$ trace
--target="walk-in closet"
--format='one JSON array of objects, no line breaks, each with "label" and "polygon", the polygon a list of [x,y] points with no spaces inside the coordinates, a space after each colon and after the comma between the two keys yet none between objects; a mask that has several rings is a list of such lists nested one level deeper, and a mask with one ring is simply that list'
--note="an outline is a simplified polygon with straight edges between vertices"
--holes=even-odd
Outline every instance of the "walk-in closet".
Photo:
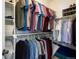
[{"label": "walk-in closet", "polygon": [[2,55],[3,59],[76,59],[76,0],[6,0],[4,1],[5,7],[5,20],[2,20],[5,22],[4,26],[5,24],[4,30],[5,30],[4,34],[5,32],[3,43],[4,41],[3,45],[4,49],[3,47]]}]

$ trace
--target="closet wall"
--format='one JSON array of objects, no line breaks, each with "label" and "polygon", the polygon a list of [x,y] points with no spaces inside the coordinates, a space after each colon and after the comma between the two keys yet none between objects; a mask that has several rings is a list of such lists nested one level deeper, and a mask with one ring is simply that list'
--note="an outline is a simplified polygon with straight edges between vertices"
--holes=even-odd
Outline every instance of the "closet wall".
[{"label": "closet wall", "polygon": [[75,3],[77,1],[75,0],[35,0],[43,4],[47,7],[55,11],[56,11],[57,18],[63,17],[62,16],[62,9],[68,8],[70,5]]}]

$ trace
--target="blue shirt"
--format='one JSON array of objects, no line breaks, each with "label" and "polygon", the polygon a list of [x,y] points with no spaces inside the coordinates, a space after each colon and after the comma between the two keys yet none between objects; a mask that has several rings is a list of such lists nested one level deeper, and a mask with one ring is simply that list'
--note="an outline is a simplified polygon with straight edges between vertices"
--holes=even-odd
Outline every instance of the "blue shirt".
[{"label": "blue shirt", "polygon": [[26,19],[27,21],[27,17],[28,5],[28,0],[26,0],[26,3],[24,9],[24,26],[22,30],[25,31],[27,31],[27,24],[25,23],[27,23]]},{"label": "blue shirt", "polygon": [[35,59],[35,53],[36,49],[35,51],[35,46],[33,42],[34,41],[29,40],[30,50],[30,59]]}]

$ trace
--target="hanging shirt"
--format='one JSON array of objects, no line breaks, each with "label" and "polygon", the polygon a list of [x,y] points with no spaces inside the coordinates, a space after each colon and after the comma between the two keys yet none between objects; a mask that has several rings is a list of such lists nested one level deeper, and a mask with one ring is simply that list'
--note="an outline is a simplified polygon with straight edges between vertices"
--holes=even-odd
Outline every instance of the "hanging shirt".
[{"label": "hanging shirt", "polygon": [[30,30],[30,26],[31,14],[31,10],[30,9],[32,4],[32,0],[28,0],[28,6],[27,17],[27,26]]},{"label": "hanging shirt", "polygon": [[44,25],[43,32],[47,32],[48,30],[48,25],[49,19],[48,15],[45,19]]},{"label": "hanging shirt", "polygon": [[36,18],[35,24],[35,28],[34,28],[37,32],[37,27],[39,16],[39,7],[37,1],[36,3],[35,14],[35,20]]},{"label": "hanging shirt", "polygon": [[36,18],[35,20],[36,13],[34,11],[33,15],[32,24],[32,29],[31,27],[33,33],[35,30],[35,26]]},{"label": "hanging shirt", "polygon": [[38,7],[39,7],[37,2],[36,1],[36,5],[35,12],[38,13],[39,13],[39,11]]},{"label": "hanging shirt", "polygon": [[67,31],[68,27],[68,23],[69,22],[65,21],[64,26],[64,33],[63,31],[64,36],[63,41],[66,43],[68,43],[68,32]]},{"label": "hanging shirt", "polygon": [[76,17],[72,22],[72,34],[71,35],[72,39],[72,43],[75,47],[76,45]]},{"label": "hanging shirt", "polygon": [[43,14],[42,21],[42,32],[44,27],[45,17],[47,17],[48,16],[46,8],[43,4],[42,6],[42,10]]},{"label": "hanging shirt", "polygon": [[49,58],[48,57],[47,48],[46,41],[44,40],[42,40],[44,47],[44,49],[45,59]]},{"label": "hanging shirt", "polygon": [[45,16],[43,16],[42,19],[42,31],[43,31],[45,20]]},{"label": "hanging shirt", "polygon": [[50,18],[49,16],[49,20],[50,28],[52,31],[54,27],[54,19],[52,15]]},{"label": "hanging shirt", "polygon": [[36,19],[35,17],[36,20],[35,25],[35,29],[37,32],[37,28],[38,20],[38,14],[36,14]]},{"label": "hanging shirt", "polygon": [[31,28],[32,30],[33,33],[36,29],[37,20],[39,19],[37,19],[39,12],[39,8],[38,3],[36,3],[36,7],[34,11],[33,12],[32,24]]},{"label": "hanging shirt", "polygon": [[39,42],[39,41],[36,40],[36,43],[38,47],[39,54],[37,55],[41,55],[42,54],[41,51],[41,46]]},{"label": "hanging shirt", "polygon": [[[40,27],[42,26],[41,23],[42,22],[41,19],[42,21],[41,16],[42,11],[41,13],[41,8],[40,4],[36,3],[36,7],[34,13],[33,19],[32,28],[33,30],[32,31],[34,32],[34,29],[35,31],[37,26],[37,31],[40,31],[42,29]],[[38,18],[38,19],[37,20],[37,18]],[[36,24],[37,24],[37,25],[36,26]]]},{"label": "hanging shirt", "polygon": [[[72,32],[71,28],[72,30],[71,24],[72,26],[72,22],[70,21],[68,21],[68,26],[67,31],[68,35],[68,39],[67,43],[72,44],[72,38],[71,37]],[[69,20],[70,20],[70,19],[69,18]]]},{"label": "hanging shirt", "polygon": [[27,31],[27,17],[28,5],[28,0],[26,0],[24,10],[24,26],[22,30],[25,31]]},{"label": "hanging shirt", "polygon": [[25,51],[26,49],[25,54],[25,59],[30,59],[30,53],[31,55],[30,51],[31,53],[30,49],[30,45],[28,40],[26,38],[25,43],[26,44]]},{"label": "hanging shirt", "polygon": [[35,39],[32,41],[36,42],[34,43],[36,48],[35,59],[38,59],[39,54],[38,56],[39,50],[39,49]]},{"label": "hanging shirt", "polygon": [[57,40],[60,41],[61,41],[61,32],[62,20],[60,20],[56,23],[58,23],[56,27],[56,30],[58,30],[58,36]]},{"label": "hanging shirt", "polygon": [[38,32],[40,32],[42,28],[41,27],[41,23],[42,25],[41,20],[42,22],[42,16],[40,14],[38,17],[37,29]]},{"label": "hanging shirt", "polygon": [[23,8],[24,7],[26,3],[25,4],[25,0],[19,0],[20,4],[20,7]]},{"label": "hanging shirt", "polygon": [[44,43],[40,40],[39,42],[41,47],[41,53],[43,54],[39,55],[39,59],[45,59],[44,49],[43,51],[44,44],[43,46],[42,44]]},{"label": "hanging shirt", "polygon": [[40,31],[42,31],[42,23],[43,19],[42,19],[44,15],[43,12],[42,8],[43,10],[42,5],[43,4],[38,3],[40,7],[40,14],[41,18],[40,19],[40,24],[39,22],[40,26]]},{"label": "hanging shirt", "polygon": [[44,39],[46,42],[47,47],[48,59],[51,59],[52,57],[52,41],[48,38],[44,38]]},{"label": "hanging shirt", "polygon": [[23,12],[24,14],[24,9],[20,7],[20,2],[17,2],[15,8],[15,13],[16,11],[15,16],[15,20],[16,28],[19,29],[24,27],[24,16]]},{"label": "hanging shirt", "polygon": [[30,10],[32,4],[32,0],[28,0],[28,6],[27,17],[27,26],[28,30],[30,30],[30,26],[31,16],[31,10],[30,12],[31,8]]},{"label": "hanging shirt", "polygon": [[48,16],[46,8],[44,5],[41,6],[43,14],[45,17]]},{"label": "hanging shirt", "polygon": [[35,54],[36,56],[35,52],[36,54],[36,49],[35,42],[33,40],[29,40],[30,44],[30,48],[31,46],[30,51],[31,51],[30,54],[30,59],[35,59]]},{"label": "hanging shirt", "polygon": [[37,3],[38,7],[39,15],[43,15],[42,14],[41,4],[39,3]]},{"label": "hanging shirt", "polygon": [[40,43],[42,47],[42,51],[43,59],[45,58],[46,59],[48,58],[47,47],[46,42],[43,38],[42,40],[41,38]]},{"label": "hanging shirt", "polygon": [[62,29],[61,36],[62,42],[68,43],[71,44],[71,25],[72,23],[71,22],[67,20],[67,21],[64,20],[62,25]]},{"label": "hanging shirt", "polygon": [[29,8],[28,7],[28,0],[25,0],[25,9]]},{"label": "hanging shirt", "polygon": [[[29,59],[29,55],[28,55],[30,51],[27,50],[30,50],[26,47],[28,47],[28,43],[27,43],[24,41],[20,40],[20,41],[16,43],[16,47],[15,50],[16,48],[15,53],[15,59]],[[28,54],[27,55],[27,53],[28,53]]]},{"label": "hanging shirt", "polygon": [[[34,53],[34,59],[38,57],[36,57],[37,50],[36,52],[37,48],[37,47],[34,41],[32,39],[31,41],[33,45],[33,47],[34,51],[33,49]],[[32,58],[31,57],[31,59],[32,59]]]},{"label": "hanging shirt", "polygon": [[28,5],[32,5],[32,0],[28,0]]},{"label": "hanging shirt", "polygon": [[27,17],[26,14],[27,16],[27,10],[25,6],[24,11],[24,26],[22,30],[25,31],[27,31],[27,23],[26,25],[27,21],[26,22]]},{"label": "hanging shirt", "polygon": [[[64,30],[65,22],[66,21],[62,20],[62,24],[61,33],[61,39],[63,43],[64,41],[64,34],[65,36]],[[67,25],[66,24],[66,26],[67,26]]]},{"label": "hanging shirt", "polygon": [[33,20],[34,22],[33,17],[35,14],[34,13],[36,6],[34,2],[35,1],[32,1],[31,12],[31,18],[30,23],[31,21],[30,25],[30,29],[32,33],[33,31]]},{"label": "hanging shirt", "polygon": [[26,17],[27,15],[27,26],[30,30],[30,23],[31,17],[30,6],[28,6],[28,9]]}]

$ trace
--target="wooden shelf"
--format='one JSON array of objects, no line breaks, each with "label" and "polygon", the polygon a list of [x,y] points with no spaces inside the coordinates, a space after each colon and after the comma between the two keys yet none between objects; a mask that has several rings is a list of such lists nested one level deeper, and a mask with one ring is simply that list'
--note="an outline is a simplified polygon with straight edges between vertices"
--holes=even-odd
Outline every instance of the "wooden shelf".
[{"label": "wooden shelf", "polygon": [[13,20],[13,19],[9,20],[5,20],[5,25],[14,25]]},{"label": "wooden shelf", "polygon": [[71,49],[76,50],[76,47],[72,45],[66,43],[55,41],[53,41],[53,43],[59,46],[63,46]]}]

